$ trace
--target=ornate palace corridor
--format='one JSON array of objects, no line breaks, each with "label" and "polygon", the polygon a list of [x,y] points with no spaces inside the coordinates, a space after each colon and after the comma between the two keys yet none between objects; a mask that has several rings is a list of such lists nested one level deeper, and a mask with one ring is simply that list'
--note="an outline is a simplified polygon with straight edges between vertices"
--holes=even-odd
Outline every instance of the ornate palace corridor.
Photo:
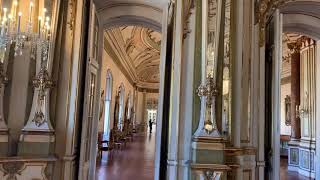
[{"label": "ornate palace corridor", "polygon": [[135,134],[132,142],[128,143],[126,148],[122,150],[114,150],[111,160],[107,153],[104,152],[102,160],[98,159],[97,161],[96,180],[128,180],[132,178],[142,180],[152,180],[154,176],[154,164],[155,142],[155,131],[151,134]]}]

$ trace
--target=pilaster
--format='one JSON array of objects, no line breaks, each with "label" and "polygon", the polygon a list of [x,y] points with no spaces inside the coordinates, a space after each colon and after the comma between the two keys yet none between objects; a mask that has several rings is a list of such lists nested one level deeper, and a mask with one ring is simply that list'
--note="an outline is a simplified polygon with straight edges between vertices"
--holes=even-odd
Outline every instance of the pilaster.
[{"label": "pilaster", "polygon": [[6,156],[8,155],[9,147],[9,130],[5,120],[4,109],[4,95],[5,87],[8,81],[8,78],[7,78],[3,60],[1,60],[0,65],[0,156]]},{"label": "pilaster", "polygon": [[178,173],[179,159],[179,142],[180,134],[181,126],[180,128],[181,114],[181,97],[180,95],[182,90],[181,87],[182,68],[183,50],[182,52],[183,46],[184,18],[184,10],[185,0],[176,0],[174,3],[174,9],[175,13],[174,22],[175,27],[173,36],[174,50],[172,56],[173,56],[171,86],[170,110],[169,121],[169,126],[170,128],[168,136],[169,140],[168,148],[167,165],[167,180],[174,180],[179,179]]},{"label": "pilaster", "polygon": [[299,115],[297,113],[297,108],[299,108],[300,104],[300,54],[301,42],[296,42],[288,44],[289,50],[290,48],[292,52],[291,57],[291,127],[292,129],[291,134],[291,138],[295,139],[299,139],[301,138],[300,119]]},{"label": "pilaster", "polygon": [[33,91],[34,89],[31,111],[27,122],[22,130],[19,140],[18,151],[18,155],[48,155],[53,154],[54,150],[53,148],[55,140],[54,132],[53,128],[51,124],[50,115],[50,106],[49,108],[50,100],[50,89],[54,87],[53,82],[51,79],[51,69],[49,69],[49,64],[53,63],[49,60],[50,50],[50,41],[42,38],[39,39],[36,47],[36,51],[30,53],[30,55],[35,57],[36,65],[36,76],[32,79]]}]

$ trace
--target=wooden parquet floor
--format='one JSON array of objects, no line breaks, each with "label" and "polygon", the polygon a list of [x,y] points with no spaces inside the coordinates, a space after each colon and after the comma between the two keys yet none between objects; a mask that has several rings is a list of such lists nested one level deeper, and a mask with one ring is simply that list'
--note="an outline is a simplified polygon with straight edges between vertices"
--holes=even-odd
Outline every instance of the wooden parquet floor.
[{"label": "wooden parquet floor", "polygon": [[288,171],[288,159],[284,158],[281,158],[280,161],[280,180],[308,180],[312,179],[301,175],[300,175],[296,172]]},{"label": "wooden parquet floor", "polygon": [[151,134],[135,134],[133,141],[128,143],[126,147],[122,150],[118,150],[114,151],[111,158],[108,153],[104,152],[102,159],[98,158],[97,161],[96,176],[96,180],[153,180],[154,176],[154,166],[155,144],[155,134],[154,132]]},{"label": "wooden parquet floor", "polygon": [[[154,166],[155,144],[155,133],[149,134],[136,134],[134,137],[133,142],[128,143],[126,147],[122,150],[118,150],[113,152],[113,156],[111,158],[108,153],[104,152],[102,159],[97,158],[96,180],[153,180],[154,174]],[[302,176],[295,172],[287,171],[287,159],[281,157],[280,168],[280,180],[311,180],[309,178]]]}]

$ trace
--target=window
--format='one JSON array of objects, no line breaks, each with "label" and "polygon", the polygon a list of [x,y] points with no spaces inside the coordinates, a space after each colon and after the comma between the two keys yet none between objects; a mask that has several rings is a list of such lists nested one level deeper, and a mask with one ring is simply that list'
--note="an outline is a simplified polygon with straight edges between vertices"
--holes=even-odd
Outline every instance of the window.
[{"label": "window", "polygon": [[111,105],[112,95],[112,88],[113,82],[112,75],[110,70],[107,71],[106,80],[106,90],[105,103],[105,107],[104,124],[104,133],[109,134],[110,118],[110,114],[111,108],[110,110]]}]

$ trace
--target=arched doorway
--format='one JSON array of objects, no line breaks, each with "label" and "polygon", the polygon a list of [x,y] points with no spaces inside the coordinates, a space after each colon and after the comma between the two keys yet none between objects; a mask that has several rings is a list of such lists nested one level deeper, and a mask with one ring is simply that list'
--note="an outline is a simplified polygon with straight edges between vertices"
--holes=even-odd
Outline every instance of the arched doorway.
[{"label": "arched doorway", "polygon": [[[104,125],[104,133],[109,134],[110,120],[111,113],[110,115],[111,108],[112,94],[113,83],[112,74],[110,70],[107,71],[106,80],[106,89],[105,102]],[[109,136],[108,137],[109,139]]]},{"label": "arched doorway", "polygon": [[[318,82],[319,64],[319,31],[320,13],[312,10],[320,7],[319,2],[313,1],[305,1],[293,2],[285,1],[281,4],[269,4],[274,7],[275,12],[268,12],[265,26],[264,26],[260,24],[260,28],[265,27],[265,42],[261,44],[260,53],[264,53],[263,63],[265,63],[265,76],[266,80],[264,86],[266,98],[265,99],[265,134],[259,134],[264,137],[264,151],[266,163],[265,175],[267,179],[279,179],[280,175],[280,150],[287,148],[288,158],[287,162],[289,171],[297,173],[295,177],[304,175],[304,176],[318,179],[320,175],[318,164],[319,160],[319,146],[318,137],[319,133],[318,129],[319,125],[318,121],[311,120],[320,116],[316,104],[320,103],[318,96],[316,94],[319,90]],[[289,33],[293,37],[294,44],[301,43],[298,47],[289,44],[288,47],[292,47],[291,68],[296,70],[291,70],[291,99],[294,104],[289,105],[289,97],[281,97],[284,93],[282,87],[285,78],[282,78],[282,66],[287,54],[283,50],[287,44],[282,39]],[[283,146],[284,137],[279,135],[287,130],[282,126],[287,126],[291,129],[287,132],[289,146],[285,147]],[[291,110],[291,124],[284,121],[285,116],[281,109],[285,111]],[[303,84],[294,87],[292,84],[296,84],[298,80]],[[294,64],[292,59],[298,59],[299,64]]]},{"label": "arched doorway", "polygon": [[[97,64],[89,64],[89,66],[94,66],[98,67],[101,63],[105,44],[103,40],[105,31],[114,28],[123,27],[132,25],[145,27],[160,33],[163,28],[165,33],[167,30],[167,23],[162,22],[163,17],[167,20],[168,13],[166,9],[168,5],[164,10],[147,5],[142,5],[138,3],[125,3],[127,4],[119,3],[100,3],[98,1],[91,5],[91,15],[97,14],[98,21],[99,25],[98,30],[98,49]],[[80,161],[80,165],[79,179],[87,179],[87,177],[94,178],[95,171],[95,167],[97,140],[97,130],[98,122],[92,121],[91,132],[83,134],[81,135],[89,140],[91,145],[89,153],[87,149],[82,148],[81,156],[85,154],[91,154],[87,161],[90,166],[85,170],[89,170],[88,175],[83,176],[81,170],[82,164]],[[160,67],[162,68],[161,73],[158,77],[160,77],[160,83],[160,96],[165,91],[170,91],[170,77],[171,65],[165,66],[167,60],[172,60],[166,56],[168,49],[161,56],[161,63]],[[120,119],[116,122],[122,126],[121,119],[125,117],[124,112],[124,108],[123,106],[126,99],[125,93],[119,93],[119,113]],[[162,43],[158,45],[160,49],[166,48],[167,36],[162,36]],[[112,79],[113,81],[113,87],[116,87],[113,92],[117,90],[118,85],[114,83],[117,76],[113,73]],[[160,146],[161,139],[166,138],[160,134],[156,136]],[[95,84],[98,90],[100,88],[100,81],[98,78]],[[164,83],[164,79],[168,80],[168,87]],[[159,152],[155,153],[159,156],[165,153],[160,153],[160,147]],[[112,101],[111,110],[114,106],[114,102]],[[82,133],[88,128],[83,127]],[[119,88],[118,92],[122,92],[122,88]],[[96,107],[101,108],[97,102]],[[115,119],[110,118],[111,123]],[[125,86],[127,91],[127,83],[123,88],[124,89]],[[97,72],[101,74],[101,69]],[[166,89],[162,90],[165,85]],[[169,106],[164,107],[169,109]],[[163,114],[158,113],[159,116]],[[168,2],[162,2],[165,4]],[[167,77],[164,77],[165,73]],[[170,47],[169,51],[171,51]],[[109,127],[110,130],[111,125]]]}]

